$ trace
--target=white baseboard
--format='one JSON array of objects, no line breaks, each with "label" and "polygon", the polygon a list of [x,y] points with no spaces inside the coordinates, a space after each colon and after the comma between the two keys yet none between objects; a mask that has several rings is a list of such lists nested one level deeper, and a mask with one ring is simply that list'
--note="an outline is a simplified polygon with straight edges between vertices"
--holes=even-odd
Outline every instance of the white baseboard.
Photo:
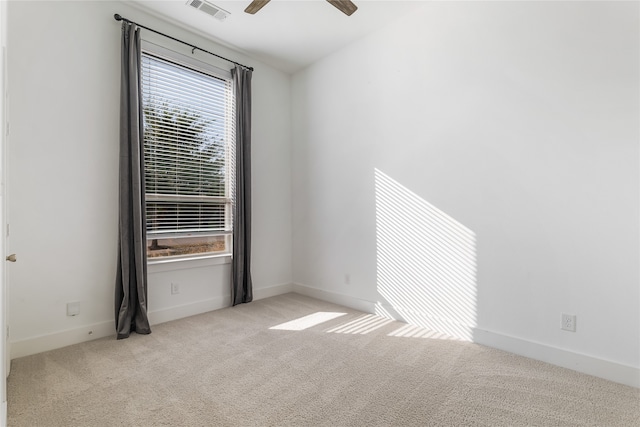
[{"label": "white baseboard", "polygon": [[294,283],[292,287],[293,292],[314,298],[355,309],[367,313],[375,313],[375,303],[370,301],[354,297],[339,293],[324,290],[300,284]]},{"label": "white baseboard", "polygon": [[7,426],[7,402],[6,400],[1,403],[0,416],[0,426],[5,427]]},{"label": "white baseboard", "polygon": [[[11,342],[10,351],[10,359],[14,359],[76,344],[83,342],[115,335],[115,325],[113,319],[76,328]],[[152,311],[148,312],[149,321],[152,326],[174,320],[196,315],[230,306],[230,294],[202,301]],[[254,301],[290,292],[293,290],[293,285],[289,283],[254,289]]]},{"label": "white baseboard", "polygon": [[[640,388],[640,369],[614,362],[535,342],[529,341],[495,332],[476,328],[473,332],[474,342],[491,347],[620,383]],[[115,335],[114,322],[110,320],[54,333],[30,338],[10,343],[10,358],[13,359],[63,347],[91,340]],[[290,292],[294,292],[369,313],[375,313],[376,302],[299,284],[281,284],[272,286],[254,289],[254,301]],[[150,324],[154,325],[227,307],[230,305],[230,296],[226,295],[207,300],[149,312]]]},{"label": "white baseboard", "polygon": [[148,314],[149,322],[151,326],[179,319],[196,315],[230,306],[230,294],[201,301],[194,302],[177,306],[170,307],[159,310],[150,311]]},{"label": "white baseboard", "polygon": [[495,332],[474,328],[474,342],[483,345],[523,356],[605,379],[634,387],[640,388],[640,369],[619,363],[536,342],[524,340]]},{"label": "white baseboard", "polygon": [[[496,332],[473,328],[473,341],[479,344],[577,371],[583,373],[634,387],[640,388],[640,368],[630,366],[607,360],[543,344],[509,336]],[[292,288],[294,292],[369,313],[375,313],[376,303],[335,292],[320,289],[300,284],[293,284]]]},{"label": "white baseboard", "polygon": [[[224,308],[231,306],[231,294],[226,295],[206,300],[149,312],[149,321],[152,326],[158,324],[200,314]],[[292,293],[293,285],[289,283],[259,288],[254,288],[253,293],[254,300],[258,300],[290,292]]]},{"label": "white baseboard", "polygon": [[[231,295],[227,294],[219,297],[187,304],[149,312],[149,320],[151,325],[153,325],[175,320],[208,312],[224,308],[231,306]],[[260,288],[254,288],[253,292],[254,300],[262,299],[290,292],[292,292],[292,284],[283,284]]]},{"label": "white baseboard", "polygon": [[282,284],[265,287],[257,288],[253,288],[253,294],[254,300],[258,300],[267,298],[291,292],[293,292],[293,283],[285,283],[287,284]]},{"label": "white baseboard", "polygon": [[10,358],[13,359],[43,352],[79,343],[113,335],[115,336],[115,331],[114,320],[91,324],[72,329],[11,342]]}]

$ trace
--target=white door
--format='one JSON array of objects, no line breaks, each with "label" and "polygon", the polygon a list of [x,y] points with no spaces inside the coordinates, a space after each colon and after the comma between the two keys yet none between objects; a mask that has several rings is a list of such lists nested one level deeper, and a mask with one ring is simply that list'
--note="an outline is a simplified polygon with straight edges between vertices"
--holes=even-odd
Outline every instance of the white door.
[{"label": "white door", "polygon": [[[0,256],[5,257],[6,241],[5,194],[5,170],[4,157],[7,131],[6,120],[6,110],[7,106],[6,97],[6,72],[7,66],[6,61],[7,29],[7,2],[0,0],[0,228]],[[6,426],[7,418],[7,405],[6,380],[9,370],[9,362],[7,327],[7,287],[5,261],[1,258],[0,263],[0,356],[1,360],[0,367],[0,426]]]}]

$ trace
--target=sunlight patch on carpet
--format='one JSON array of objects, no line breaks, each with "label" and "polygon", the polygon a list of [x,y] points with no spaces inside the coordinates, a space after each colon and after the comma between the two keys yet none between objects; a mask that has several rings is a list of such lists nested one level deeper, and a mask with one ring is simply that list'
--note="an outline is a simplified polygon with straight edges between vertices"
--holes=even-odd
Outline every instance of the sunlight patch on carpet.
[{"label": "sunlight patch on carpet", "polygon": [[307,329],[342,316],[346,315],[346,313],[336,312],[318,312],[293,320],[271,327],[268,329],[277,330],[299,331]]},{"label": "sunlight patch on carpet", "polygon": [[327,330],[328,333],[351,334],[367,334],[392,322],[393,320],[384,318],[373,314],[366,314],[344,324]]},{"label": "sunlight patch on carpet", "polygon": [[414,325],[407,324],[388,334],[388,336],[399,337],[421,338],[430,339],[452,340],[459,341],[463,341],[459,338],[455,337],[439,332],[431,330]]}]

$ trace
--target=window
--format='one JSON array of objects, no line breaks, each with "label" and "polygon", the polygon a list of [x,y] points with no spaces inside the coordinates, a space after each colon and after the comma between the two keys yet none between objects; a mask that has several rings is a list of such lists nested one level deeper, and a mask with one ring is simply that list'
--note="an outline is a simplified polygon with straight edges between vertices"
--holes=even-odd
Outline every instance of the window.
[{"label": "window", "polygon": [[229,253],[231,249],[231,223],[233,164],[233,93],[230,79],[217,76],[206,70],[143,51],[141,81],[144,118],[144,163],[145,169],[147,249],[148,258],[190,256],[196,254]]}]

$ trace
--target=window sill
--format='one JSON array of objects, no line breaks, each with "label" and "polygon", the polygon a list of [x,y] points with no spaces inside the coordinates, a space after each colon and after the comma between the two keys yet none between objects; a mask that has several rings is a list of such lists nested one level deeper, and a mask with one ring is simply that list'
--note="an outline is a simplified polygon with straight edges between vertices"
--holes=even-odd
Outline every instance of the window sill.
[{"label": "window sill", "polygon": [[185,269],[201,268],[231,263],[231,254],[217,254],[213,255],[200,256],[166,259],[160,259],[148,260],[147,263],[148,273],[155,273]]}]

